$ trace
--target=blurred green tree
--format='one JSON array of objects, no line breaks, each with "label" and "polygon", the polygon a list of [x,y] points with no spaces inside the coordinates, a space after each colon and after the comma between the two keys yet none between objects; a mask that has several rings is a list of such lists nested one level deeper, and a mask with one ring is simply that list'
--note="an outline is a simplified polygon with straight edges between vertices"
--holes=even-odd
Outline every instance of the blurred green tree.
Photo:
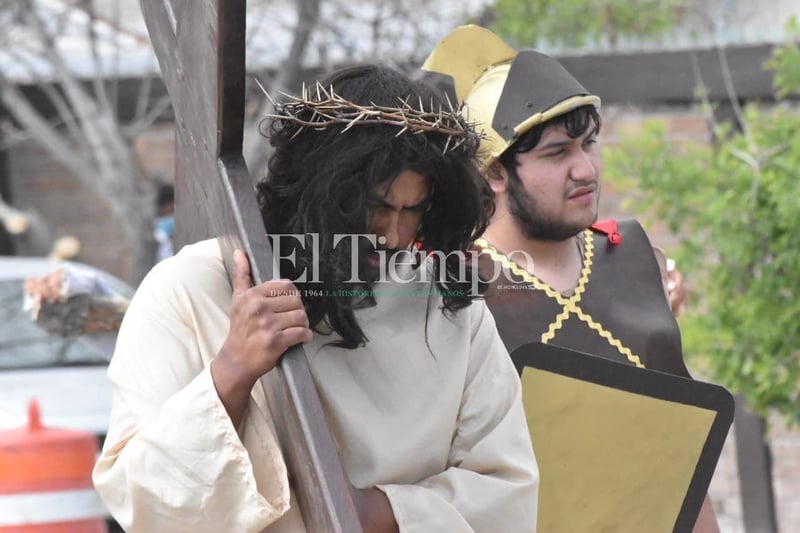
[{"label": "blurred green tree", "polygon": [[772,408],[783,414],[789,424],[800,425],[800,232],[796,226],[800,207],[800,180],[796,177],[800,162],[800,108],[789,97],[800,94],[800,50],[795,42],[776,48],[766,67],[772,69],[779,102],[767,105],[751,104],[740,111],[738,129],[727,124],[714,124],[715,142],[705,145],[670,142],[663,123],[652,121],[604,153],[606,180],[633,191],[638,214],[651,213],[650,222],[661,221],[682,238],[675,256],[692,281],[692,304],[681,318],[686,354],[706,363],[715,381],[745,395],[753,409],[762,414]]},{"label": "blurred green tree", "polygon": [[621,37],[657,37],[666,33],[685,15],[687,0],[497,0],[494,6],[494,30],[520,47],[534,46],[541,39],[553,44],[569,47],[580,47],[593,42],[607,41],[613,49]]}]

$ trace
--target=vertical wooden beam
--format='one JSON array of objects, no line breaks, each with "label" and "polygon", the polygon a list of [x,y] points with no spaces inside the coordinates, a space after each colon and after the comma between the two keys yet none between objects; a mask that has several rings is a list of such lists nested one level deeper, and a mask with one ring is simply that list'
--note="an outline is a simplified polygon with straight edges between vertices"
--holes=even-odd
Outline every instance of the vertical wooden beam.
[{"label": "vertical wooden beam", "polygon": [[[212,236],[219,237],[228,273],[233,272],[232,253],[235,248],[245,249],[250,259],[254,283],[260,283],[273,278],[272,253],[255,196],[251,178],[242,156],[245,65],[245,0],[140,0],[145,20],[175,112],[177,149],[176,164],[176,228],[177,246]],[[315,532],[360,532],[361,528],[346,477],[302,348],[298,346],[287,352],[276,369],[261,381],[272,407],[282,447],[307,528]]]}]

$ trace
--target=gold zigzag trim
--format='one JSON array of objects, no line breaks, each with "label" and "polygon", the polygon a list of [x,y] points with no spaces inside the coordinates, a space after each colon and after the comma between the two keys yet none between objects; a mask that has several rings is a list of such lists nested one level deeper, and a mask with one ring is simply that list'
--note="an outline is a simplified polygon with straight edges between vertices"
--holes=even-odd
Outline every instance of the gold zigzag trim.
[{"label": "gold zigzag trim", "polygon": [[592,232],[588,229],[584,231],[584,251],[583,266],[581,272],[581,276],[576,287],[573,295],[570,299],[570,303],[575,305],[579,302],[589,280],[589,276],[593,265],[593,243]]},{"label": "gold zigzag trim", "polygon": [[547,343],[553,339],[558,331],[562,329],[564,321],[573,313],[615,348],[633,364],[638,367],[645,368],[639,356],[635,354],[600,324],[578,306],[589,282],[589,277],[593,264],[594,251],[592,234],[591,230],[584,230],[584,255],[580,278],[572,296],[566,298],[547,284],[531,273],[521,267],[482,238],[476,240],[475,245],[490,256],[494,260],[530,284],[558,302],[563,308],[541,337],[541,343]]},{"label": "gold zigzag trim", "polygon": [[563,326],[563,322],[569,318],[571,311],[567,305],[562,310],[562,312],[558,314],[554,322],[551,323],[548,328],[548,331],[543,334],[539,340],[543,343],[547,343],[554,338],[558,330],[560,330]]},{"label": "gold zigzag trim", "polygon": [[548,285],[540,280],[496,249],[483,238],[479,238],[473,243],[482,251],[488,253],[491,258],[521,278],[526,282],[533,285],[538,289],[543,291],[553,298],[557,299],[560,303],[564,303],[562,296]]},{"label": "gold zigzag trim", "polygon": [[592,329],[596,331],[602,338],[606,339],[609,344],[616,349],[632,363],[639,368],[645,368],[645,367],[638,355],[632,353],[630,349],[625,346],[600,324],[594,321],[590,315],[584,313],[580,308],[576,308],[574,311],[577,317],[588,325]]}]

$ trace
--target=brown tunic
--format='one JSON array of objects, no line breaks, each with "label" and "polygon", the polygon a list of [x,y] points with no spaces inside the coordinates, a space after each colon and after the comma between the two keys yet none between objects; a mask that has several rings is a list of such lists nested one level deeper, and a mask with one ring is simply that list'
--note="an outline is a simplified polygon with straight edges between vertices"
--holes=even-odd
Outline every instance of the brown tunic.
[{"label": "brown tunic", "polygon": [[[532,342],[543,342],[689,378],[682,354],[680,331],[665,296],[661,276],[651,244],[641,226],[634,220],[620,221],[616,237],[613,230],[590,228],[582,234],[583,266],[580,279],[572,295],[562,295],[537,278],[520,268],[480,238],[475,244],[480,251],[479,266],[483,279],[493,280],[486,294],[486,301],[495,318],[500,335],[510,353],[520,346]],[[509,275],[492,276],[504,266]]]}]

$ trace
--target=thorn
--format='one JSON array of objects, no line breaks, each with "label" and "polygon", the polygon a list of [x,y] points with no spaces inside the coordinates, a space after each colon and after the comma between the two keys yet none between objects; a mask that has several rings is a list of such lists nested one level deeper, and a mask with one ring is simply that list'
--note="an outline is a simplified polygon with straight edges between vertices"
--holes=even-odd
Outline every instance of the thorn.
[{"label": "thorn", "polygon": [[443,151],[443,154],[445,154],[449,151],[448,150],[452,137],[448,135]]}]

